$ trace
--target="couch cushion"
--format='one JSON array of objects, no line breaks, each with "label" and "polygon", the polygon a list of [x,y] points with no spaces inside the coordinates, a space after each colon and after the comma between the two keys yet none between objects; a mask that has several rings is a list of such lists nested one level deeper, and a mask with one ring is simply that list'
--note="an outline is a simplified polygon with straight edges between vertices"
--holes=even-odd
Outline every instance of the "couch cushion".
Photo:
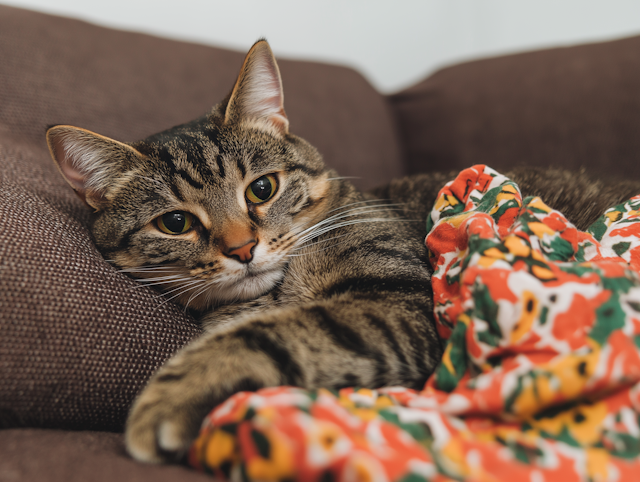
[{"label": "couch cushion", "polygon": [[57,430],[29,429],[12,429],[0,431],[0,481],[76,482],[140,482],[144,481],[161,482],[213,482],[211,477],[182,466],[151,465],[138,463],[129,457],[125,451],[121,434],[88,431],[76,432]]},{"label": "couch cushion", "polygon": [[[0,261],[0,427],[29,426],[121,430],[131,400],[158,366],[200,331],[194,319],[110,267],[94,248],[88,229],[90,213],[74,195],[53,165],[45,145],[45,126],[56,123],[75,124],[125,141],[133,140],[201,115],[230,90],[244,57],[241,53],[97,27],[83,22],[0,6]],[[399,156],[388,106],[363,78],[350,69],[314,63],[282,61],[282,69],[292,129],[316,143],[332,165],[338,166],[344,175],[370,174],[365,184],[378,183],[401,172],[396,162]]]},{"label": "couch cushion", "polygon": [[131,400],[157,367],[176,350],[200,332],[195,322],[174,305],[162,303],[154,293],[114,270],[96,251],[87,228],[88,212],[69,189],[51,162],[46,162],[48,153],[38,147],[13,141],[0,133],[0,217],[2,224],[0,235],[0,427],[29,426],[110,429],[121,429]]},{"label": "couch cushion", "polygon": [[640,134],[640,36],[628,39],[566,48],[560,48],[469,62],[441,70],[419,84],[390,97],[396,115],[405,151],[405,159],[409,172],[431,171],[445,168],[458,170],[475,164],[486,164],[497,169],[507,169],[516,165],[554,166],[576,169],[584,165],[596,173],[640,177]]}]

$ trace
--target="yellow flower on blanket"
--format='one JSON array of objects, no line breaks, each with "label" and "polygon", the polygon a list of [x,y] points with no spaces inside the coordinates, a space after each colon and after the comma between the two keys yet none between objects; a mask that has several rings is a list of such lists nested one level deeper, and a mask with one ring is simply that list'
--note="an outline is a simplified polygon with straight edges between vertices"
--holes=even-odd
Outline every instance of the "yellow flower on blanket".
[{"label": "yellow flower on blanket", "polygon": [[530,230],[535,234],[535,236],[541,239],[546,235],[552,236],[557,232],[545,224],[541,222],[529,222],[527,225]]},{"label": "yellow flower on blanket", "polygon": [[584,355],[573,353],[557,357],[547,363],[540,366],[528,374],[522,377],[520,381],[522,388],[511,408],[513,413],[522,416],[529,416],[555,402],[574,399],[580,395],[589,379],[595,371],[601,352],[600,346],[594,340],[586,339],[592,350]]},{"label": "yellow flower on blanket", "polygon": [[513,234],[506,237],[503,242],[504,245],[509,251],[513,256],[525,258],[531,256],[531,249],[528,245],[523,239],[516,235]]},{"label": "yellow flower on blanket", "polygon": [[446,194],[439,197],[435,204],[434,209],[438,211],[442,211],[445,206],[454,206],[460,203],[456,198],[456,197],[450,194]]},{"label": "yellow flower on blanket", "polygon": [[472,480],[480,482],[499,482],[500,479],[493,475],[480,464],[480,461],[466,450],[461,439],[465,438],[469,439],[474,437],[469,433],[462,432],[460,438],[452,438],[441,450],[441,455],[438,460],[445,470],[447,474],[457,478]]},{"label": "yellow flower on blanket", "polygon": [[514,325],[511,334],[510,341],[514,344],[521,340],[531,329],[535,320],[538,316],[539,312],[539,302],[535,295],[530,291],[524,290],[521,295],[522,313],[519,320]]},{"label": "yellow flower on blanket", "polygon": [[[258,453],[253,457],[249,458],[246,463],[246,468],[248,476],[253,480],[272,481],[282,480],[293,477],[295,467],[292,448],[290,446],[290,441],[284,436],[272,428],[268,427],[260,431],[252,430],[252,437],[258,449]],[[264,450],[261,446],[267,446],[269,450]]]},{"label": "yellow flower on blanket", "polygon": [[622,212],[617,210],[615,210],[605,213],[605,215],[607,219],[607,225],[611,225],[610,224],[618,221],[622,218],[623,214]]},{"label": "yellow flower on blanket", "polygon": [[593,403],[595,404],[583,403],[548,416],[551,409],[544,414],[533,417],[529,420],[530,425],[535,429],[545,433],[553,437],[559,437],[565,429],[573,440],[582,446],[590,446],[600,440],[603,427],[603,422],[607,414],[607,406],[605,402]]},{"label": "yellow flower on blanket", "polygon": [[599,448],[590,448],[586,450],[586,472],[589,480],[596,481],[605,481],[609,480],[609,465],[611,456],[605,449]]},{"label": "yellow flower on blanket", "polygon": [[455,228],[459,228],[466,220],[473,216],[474,212],[465,212],[460,214],[445,218],[445,222],[451,226]]},{"label": "yellow flower on blanket", "polygon": [[237,449],[237,445],[235,436],[224,430],[216,429],[208,440],[201,439],[202,443],[206,442],[206,459],[208,464],[214,468],[220,468],[226,463],[233,465],[239,462],[240,456]]},{"label": "yellow flower on blanket", "polygon": [[311,421],[311,424],[307,427],[306,440],[307,453],[306,457],[310,466],[315,467],[322,467],[330,465],[332,462],[342,457],[352,449],[353,443],[339,426],[329,421],[318,419]]},{"label": "yellow flower on blanket", "polygon": [[511,184],[506,184],[501,187],[500,193],[496,197],[495,204],[493,208],[489,211],[489,214],[492,215],[498,212],[504,203],[513,200],[517,200],[520,205],[520,196],[516,188]]},{"label": "yellow flower on blanket", "polygon": [[549,213],[553,210],[552,209],[544,203],[540,197],[536,197],[528,203],[529,208],[533,208],[539,211],[546,212],[544,213]]},{"label": "yellow flower on blanket", "polygon": [[363,451],[357,452],[351,457],[347,461],[344,468],[343,477],[341,480],[345,480],[357,482],[390,482],[385,472],[384,468],[378,459]]}]

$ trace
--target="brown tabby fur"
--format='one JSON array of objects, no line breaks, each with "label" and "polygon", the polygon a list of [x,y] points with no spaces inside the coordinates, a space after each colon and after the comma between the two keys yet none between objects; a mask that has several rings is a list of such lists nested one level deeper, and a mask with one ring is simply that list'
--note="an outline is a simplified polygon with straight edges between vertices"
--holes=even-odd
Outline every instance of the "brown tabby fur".
[{"label": "brown tabby fur", "polygon": [[[236,391],[285,384],[308,388],[401,385],[420,389],[438,362],[443,350],[434,328],[430,282],[431,272],[424,243],[426,218],[438,191],[455,173],[423,175],[395,181],[371,194],[363,194],[324,165],[318,152],[303,140],[289,133],[278,70],[267,43],[261,40],[251,49],[231,95],[204,117],[128,145],[70,126],[55,126],[47,134],[50,150],[64,176],[85,202],[96,210],[93,234],[102,254],[125,272],[163,290],[167,297],[201,312],[206,333],[175,356],[158,371],[136,400],[127,422],[126,441],[129,452],[139,460],[155,462],[175,459],[186,451],[207,411]],[[589,180],[584,173],[532,170],[509,173],[526,195],[537,194],[583,229],[605,209],[640,191],[640,183],[627,182],[608,186]],[[253,204],[244,199],[248,184],[267,173],[277,176],[277,193],[265,203]],[[192,213],[197,220],[185,234],[173,235],[159,231],[155,219],[176,210]],[[252,245],[251,262],[243,262],[233,253]]]}]

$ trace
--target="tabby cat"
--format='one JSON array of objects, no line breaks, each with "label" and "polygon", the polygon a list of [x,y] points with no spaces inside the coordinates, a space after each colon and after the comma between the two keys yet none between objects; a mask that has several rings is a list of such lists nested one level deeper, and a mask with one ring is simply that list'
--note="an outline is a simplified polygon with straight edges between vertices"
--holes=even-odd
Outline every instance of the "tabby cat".
[{"label": "tabby cat", "polygon": [[[121,270],[163,291],[166,297],[200,313],[205,333],[167,362],[140,393],[131,410],[125,431],[128,451],[141,461],[158,462],[180,458],[196,435],[204,414],[236,391],[289,384],[307,388],[400,385],[419,389],[437,364],[443,350],[434,327],[428,257],[424,243],[426,218],[438,191],[454,174],[429,174],[401,180],[365,195],[324,165],[318,152],[304,140],[289,133],[279,70],[267,43],[259,40],[248,53],[231,94],[203,117],[128,145],[79,128],[61,125],[48,129],[47,139],[52,155],[65,179],[95,213],[93,233],[98,249]],[[511,174],[526,194],[539,194],[554,207],[562,210],[583,229],[606,208],[640,191],[638,184],[617,184],[606,188],[577,173],[529,171]],[[590,206],[585,212],[574,206]]]}]

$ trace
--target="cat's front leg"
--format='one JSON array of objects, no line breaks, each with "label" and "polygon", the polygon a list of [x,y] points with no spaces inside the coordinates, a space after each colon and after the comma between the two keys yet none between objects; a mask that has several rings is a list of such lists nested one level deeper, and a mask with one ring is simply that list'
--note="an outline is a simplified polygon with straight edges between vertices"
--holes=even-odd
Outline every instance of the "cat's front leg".
[{"label": "cat's front leg", "polygon": [[197,434],[204,416],[214,407],[232,394],[244,390],[254,390],[264,386],[275,386],[283,383],[282,376],[267,355],[260,351],[248,350],[242,339],[227,335],[205,334],[180,352],[159,369],[136,400],[129,414],[126,429],[126,446],[132,456],[141,461],[155,463],[179,460]]},{"label": "cat's front leg", "polygon": [[127,422],[126,441],[129,452],[140,461],[155,462],[176,460],[186,451],[197,433],[203,419],[210,410],[236,392],[270,386],[293,385],[311,389],[322,387],[335,388],[355,385],[372,388],[388,385],[402,385],[419,389],[434,368],[441,354],[441,347],[429,316],[430,305],[418,306],[415,299],[409,302],[401,296],[360,299],[355,295],[347,293],[330,299],[286,308],[268,310],[264,315],[253,314],[225,330],[207,333],[184,349],[157,372],[135,402]]}]

